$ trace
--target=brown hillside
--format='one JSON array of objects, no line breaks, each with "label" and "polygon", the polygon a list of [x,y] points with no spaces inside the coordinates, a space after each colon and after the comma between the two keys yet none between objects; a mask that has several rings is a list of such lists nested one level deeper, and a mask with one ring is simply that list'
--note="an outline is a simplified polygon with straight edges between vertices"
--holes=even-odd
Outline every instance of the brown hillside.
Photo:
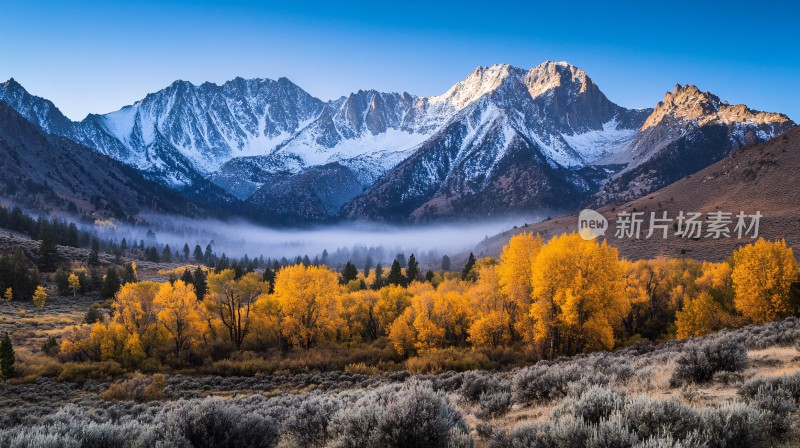
[{"label": "brown hillside", "polygon": [[[614,238],[615,217],[619,211],[645,211],[644,234],[649,226],[649,212],[667,210],[669,218],[675,218],[679,212],[704,212],[719,211],[737,213],[741,210],[748,214],[762,212],[759,235],[769,239],[785,239],[790,246],[800,249],[800,127],[796,126],[784,134],[766,142],[741,149],[709,167],[646,196],[624,204],[606,206],[597,210],[609,220],[608,242],[620,249],[621,256],[633,259],[661,256],[677,257],[688,256],[696,259],[718,261],[727,258],[737,246],[751,242],[749,238],[737,239],[733,234],[732,238],[688,240],[671,235],[666,240],[659,238],[635,240]],[[475,255],[496,256],[511,236],[524,231],[539,233],[546,239],[561,233],[577,231],[578,215],[568,215],[520,228],[495,236],[478,245]]]}]

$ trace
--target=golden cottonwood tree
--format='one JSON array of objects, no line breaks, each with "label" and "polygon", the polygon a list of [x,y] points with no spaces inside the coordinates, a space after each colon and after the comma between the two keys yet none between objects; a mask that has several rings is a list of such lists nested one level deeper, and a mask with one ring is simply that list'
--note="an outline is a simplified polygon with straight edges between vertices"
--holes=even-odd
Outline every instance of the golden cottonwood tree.
[{"label": "golden cottonwood tree", "polygon": [[511,315],[516,306],[500,289],[498,285],[498,265],[485,265],[478,267],[478,279],[468,292],[471,310],[474,317],[468,330],[469,336],[468,341],[475,347],[483,347],[487,346],[493,348],[509,344],[512,339]]},{"label": "golden cottonwood tree", "polygon": [[731,276],[733,284],[735,308],[754,323],[762,323],[786,316],[794,310],[790,298],[790,288],[792,283],[798,280],[799,268],[792,249],[787,246],[784,240],[772,242],[760,238],[754,243],[737,249],[734,253],[734,265]]},{"label": "golden cottonwood tree", "polygon": [[522,233],[511,238],[501,253],[497,270],[497,276],[500,292],[510,300],[509,304],[513,305],[508,309],[511,326],[510,330],[525,339],[531,339],[533,323],[530,318],[531,296],[531,270],[533,261],[543,246],[543,239],[539,236],[534,236],[530,233]]},{"label": "golden cottonwood tree", "polygon": [[167,283],[162,284],[153,301],[158,311],[157,316],[159,322],[169,335],[175,349],[175,353],[178,364],[182,363],[185,353],[189,351],[199,338],[202,331],[198,302],[193,285],[177,280],[173,284]]},{"label": "golden cottonwood tree", "polygon": [[251,328],[254,305],[259,296],[268,292],[270,284],[263,282],[260,275],[254,272],[249,273],[236,280],[234,270],[227,269],[218,273],[210,272],[207,279],[208,291],[202,303],[211,315],[215,317],[228,333],[229,339],[239,351]]},{"label": "golden cottonwood tree", "polygon": [[583,240],[576,232],[555,237],[542,248],[533,263],[531,316],[534,320],[534,340],[545,342],[549,345],[550,356],[578,353],[588,349],[606,348],[611,349],[614,345],[614,331],[630,309],[630,303],[625,294],[617,250],[604,243]]},{"label": "golden cottonwood tree", "polygon": [[163,284],[149,281],[134,283],[128,283],[122,286],[115,296],[112,304],[112,308],[115,321],[122,325],[129,335],[135,335],[135,340],[131,344],[139,343],[146,356],[151,356],[154,348],[159,345],[160,332],[158,327],[157,314],[154,303],[154,298]]},{"label": "golden cottonwood tree", "polygon": [[721,305],[707,292],[701,292],[696,298],[687,298],[684,302],[684,306],[682,310],[677,312],[675,321],[677,337],[681,339],[702,336],[719,330],[724,327],[726,314]]},{"label": "golden cottonwood tree", "polygon": [[296,265],[281,269],[276,276],[274,294],[283,316],[281,323],[282,332],[296,347],[309,348],[334,334],[340,323],[339,308],[339,300],[340,288],[337,274],[324,267]]}]

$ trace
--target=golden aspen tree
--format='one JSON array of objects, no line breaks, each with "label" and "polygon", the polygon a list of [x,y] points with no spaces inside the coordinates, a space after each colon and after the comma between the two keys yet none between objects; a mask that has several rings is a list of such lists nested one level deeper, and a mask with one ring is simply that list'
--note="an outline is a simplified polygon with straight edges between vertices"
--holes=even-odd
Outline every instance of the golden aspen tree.
[{"label": "golden aspen tree", "polygon": [[388,285],[376,291],[377,299],[375,303],[373,312],[377,323],[376,337],[381,335],[388,334],[390,325],[410,306],[411,294],[408,289],[397,285]]},{"label": "golden aspen tree", "polygon": [[13,299],[13,290],[11,287],[7,287],[4,293],[4,298],[6,301],[7,302],[11,302]]},{"label": "golden aspen tree", "polygon": [[509,309],[511,330],[524,339],[531,339],[533,323],[530,316],[531,298],[531,275],[532,263],[536,256],[543,246],[543,241],[540,236],[529,233],[522,233],[511,238],[501,253],[497,273],[500,292],[506,295],[513,306]]},{"label": "golden aspen tree", "polygon": [[73,293],[73,297],[76,297],[77,292],[80,287],[80,281],[78,276],[73,272],[69,274],[68,281],[68,285],[70,289],[71,289]]},{"label": "golden aspen tree", "polygon": [[787,246],[784,240],[772,242],[760,238],[754,243],[737,249],[733,256],[734,264],[731,276],[733,284],[735,308],[744,316],[755,323],[763,323],[789,315],[793,310],[793,305],[790,300],[790,288],[792,283],[798,280],[799,268],[792,249]]},{"label": "golden aspen tree", "polygon": [[175,349],[175,353],[178,364],[184,360],[184,354],[190,351],[195,343],[199,338],[202,331],[200,323],[199,307],[193,285],[177,280],[173,284],[167,283],[162,284],[153,302],[158,311],[157,316],[159,322],[169,335]]},{"label": "golden aspen tree", "polygon": [[703,336],[722,329],[725,325],[726,320],[725,317],[726,313],[717,301],[707,292],[702,292],[694,298],[687,298],[684,302],[684,308],[676,313],[676,317],[675,321],[677,336],[680,339]]},{"label": "golden aspen tree", "polygon": [[478,268],[478,279],[468,292],[471,311],[474,318],[468,329],[468,341],[475,347],[496,347],[509,344],[512,338],[511,329],[511,312],[515,305],[498,287],[498,265],[486,265]]},{"label": "golden aspen tree", "polygon": [[282,323],[284,316],[279,303],[274,294],[262,294],[255,302],[253,308],[253,316],[251,328],[252,336],[255,343],[260,346],[265,346],[273,342],[277,344],[279,348],[283,349],[285,340],[282,331]]},{"label": "golden aspen tree", "polygon": [[337,274],[324,267],[297,265],[281,269],[276,276],[274,292],[275,297],[280,305],[283,317],[281,324],[283,334],[291,341],[293,345],[307,349],[335,334],[340,321],[339,316],[339,300],[340,288]]},{"label": "golden aspen tree", "polygon": [[248,334],[251,326],[253,307],[258,297],[269,291],[269,284],[262,281],[261,276],[254,272],[249,273],[236,280],[234,270],[227,269],[219,273],[210,272],[207,279],[208,291],[202,303],[210,313],[215,316],[228,333],[229,339],[239,351],[245,338]]},{"label": "golden aspen tree", "polygon": [[395,319],[389,327],[389,338],[396,352],[401,355],[406,356],[410,355],[417,345],[417,337],[413,325],[414,317],[414,313],[413,309],[409,307],[399,316]]},{"label": "golden aspen tree", "polygon": [[38,285],[35,290],[32,298],[34,305],[38,308],[42,308],[45,306],[47,298],[48,297],[45,289],[42,285]]},{"label": "golden aspen tree", "polygon": [[136,283],[128,283],[122,286],[115,296],[112,305],[114,320],[123,326],[129,335],[135,335],[136,339],[147,356],[151,356],[154,350],[158,345],[161,337],[157,320],[157,312],[154,300],[162,284],[150,281],[145,281]]},{"label": "golden aspen tree", "polygon": [[599,348],[612,349],[615,341],[614,332],[630,309],[630,303],[625,293],[617,250],[605,243],[599,244],[595,240],[586,241],[576,232],[555,237],[542,248],[533,263],[531,316],[534,320],[534,336],[536,341],[547,342],[551,358],[563,354],[572,354]]},{"label": "golden aspen tree", "polygon": [[[470,283],[455,279],[443,281],[436,289],[434,315],[438,317],[438,325],[445,329],[445,342],[451,345],[460,345],[466,342],[468,335],[468,329],[472,322],[472,315],[468,291]],[[480,267],[486,264],[490,259],[482,259],[477,262],[473,271],[477,279]]]}]

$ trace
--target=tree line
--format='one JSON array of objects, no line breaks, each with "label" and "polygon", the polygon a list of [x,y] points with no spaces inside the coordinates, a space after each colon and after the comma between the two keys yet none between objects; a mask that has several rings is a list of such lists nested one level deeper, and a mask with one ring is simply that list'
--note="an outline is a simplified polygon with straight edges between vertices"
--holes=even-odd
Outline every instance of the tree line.
[{"label": "tree line", "polygon": [[546,242],[530,233],[517,235],[505,246],[499,258],[471,258],[461,272],[431,271],[422,276],[412,255],[403,269],[396,259],[386,275],[378,268],[360,270],[348,263],[339,273],[324,266],[299,264],[256,272],[237,272],[232,269],[184,271],[183,275],[164,283],[126,279],[112,299],[112,313],[96,322],[69,328],[62,337],[60,357],[66,360],[115,360],[133,368],[150,359],[179,365],[201,362],[208,354],[235,351],[302,351],[314,347],[334,345],[353,347],[385,339],[400,356],[412,356],[448,347],[481,349],[513,348],[536,351],[542,359],[598,350],[608,350],[644,339],[657,340],[698,336],[723,328],[767,321],[798,314],[798,266],[792,251],[785,243],[760,240],[736,250],[729,260],[719,263],[664,258],[636,261],[620,259],[617,250],[604,242],[584,241],[578,234],[565,234]]}]

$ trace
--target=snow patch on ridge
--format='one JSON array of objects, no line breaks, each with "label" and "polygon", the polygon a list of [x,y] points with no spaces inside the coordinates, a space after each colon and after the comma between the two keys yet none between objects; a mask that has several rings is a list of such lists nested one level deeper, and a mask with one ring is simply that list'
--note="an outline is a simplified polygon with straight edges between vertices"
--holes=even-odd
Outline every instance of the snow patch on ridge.
[{"label": "snow patch on ridge", "polygon": [[584,164],[590,164],[604,158],[621,152],[632,140],[636,134],[637,129],[619,129],[617,120],[615,119],[604,124],[602,130],[595,130],[580,134],[567,135],[562,133],[561,136],[568,145],[577,152]]}]

